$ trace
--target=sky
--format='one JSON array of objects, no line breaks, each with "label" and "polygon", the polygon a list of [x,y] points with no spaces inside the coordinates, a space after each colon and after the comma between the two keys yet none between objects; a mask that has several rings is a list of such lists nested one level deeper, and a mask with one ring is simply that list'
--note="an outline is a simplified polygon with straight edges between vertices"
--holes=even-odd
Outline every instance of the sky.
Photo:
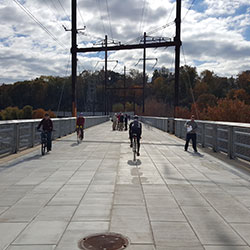
[{"label": "sky", "polygon": [[[71,72],[71,32],[66,30],[71,30],[71,0],[0,0],[0,84],[4,83],[9,84],[14,82],[34,79],[42,75],[51,76],[69,76]],[[241,71],[250,70],[250,5],[249,0],[182,0],[182,9],[181,38],[182,42],[181,55],[181,64],[196,67],[199,74],[206,69],[213,71],[217,76],[236,77]],[[106,34],[111,43],[132,44],[139,43],[144,32],[151,37],[165,37],[165,39],[173,39],[175,35],[175,26],[176,4],[175,0],[77,0],[77,27],[79,31],[77,37],[78,48],[100,46]],[[108,70],[113,70],[122,74],[125,65],[127,70],[134,69],[142,71],[143,67],[142,61],[137,62],[143,57],[143,50],[123,50],[108,53]],[[165,66],[174,72],[174,47],[147,49],[147,61],[146,66],[147,74],[151,75],[154,70]],[[104,65],[104,52],[97,53],[78,53],[78,74],[84,70],[89,70],[93,71],[102,69]]]}]

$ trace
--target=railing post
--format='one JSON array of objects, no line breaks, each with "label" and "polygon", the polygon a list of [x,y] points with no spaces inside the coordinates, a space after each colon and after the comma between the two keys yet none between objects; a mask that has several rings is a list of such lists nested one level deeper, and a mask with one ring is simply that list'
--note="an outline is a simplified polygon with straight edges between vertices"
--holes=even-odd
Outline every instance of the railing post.
[{"label": "railing post", "polygon": [[174,126],[174,122],[175,122],[173,118],[168,118],[168,124],[169,128],[168,126],[169,132],[169,133],[174,134],[175,133]]},{"label": "railing post", "polygon": [[19,135],[20,133],[19,128],[19,124],[17,123],[15,123],[14,126],[13,142],[13,153],[17,153],[19,149]]},{"label": "railing post", "polygon": [[59,130],[58,137],[61,138],[62,134],[62,129],[61,120],[58,120],[59,125],[58,123]]},{"label": "railing post", "polygon": [[31,147],[34,147],[35,143],[35,124],[33,121],[31,124]]},{"label": "railing post", "polygon": [[218,142],[217,144],[218,140],[217,138],[218,136],[218,131],[217,124],[213,124],[213,151],[216,152],[218,151]]},{"label": "railing post", "polygon": [[234,145],[234,128],[233,126],[229,126],[228,129],[228,156],[230,159],[234,159],[235,158]]},{"label": "railing post", "polygon": [[201,140],[201,144],[204,149],[205,146],[205,125],[207,124],[203,123],[202,124],[202,129]]}]

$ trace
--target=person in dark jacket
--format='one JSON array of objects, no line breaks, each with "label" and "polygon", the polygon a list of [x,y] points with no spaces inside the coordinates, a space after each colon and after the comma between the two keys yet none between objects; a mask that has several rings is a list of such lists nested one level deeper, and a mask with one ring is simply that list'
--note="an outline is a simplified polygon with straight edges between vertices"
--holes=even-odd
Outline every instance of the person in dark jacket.
[{"label": "person in dark jacket", "polygon": [[124,123],[125,121],[125,131],[127,131],[128,127],[128,116],[129,115],[125,114]]},{"label": "person in dark jacket", "polygon": [[140,156],[139,149],[140,151],[140,142],[142,131],[142,124],[138,121],[138,117],[136,114],[134,117],[134,121],[130,123],[129,128],[130,145],[131,148],[132,146],[132,141],[133,137],[132,139],[133,134],[136,134],[137,140],[137,145],[138,147],[137,152],[137,156]]},{"label": "person in dark jacket", "polygon": [[186,122],[185,125],[185,126],[187,130],[186,138],[185,151],[187,151],[190,139],[192,140],[192,145],[195,152],[197,152],[196,142],[197,138],[196,131],[197,133],[198,126],[196,122],[194,120],[195,118],[193,114],[191,117],[191,120]]},{"label": "person in dark jacket", "polygon": [[48,113],[46,113],[44,117],[39,124],[37,128],[38,129],[40,129],[41,125],[42,127],[43,132],[47,134],[47,151],[51,151],[52,147],[51,136],[53,128],[53,123]]},{"label": "person in dark jacket", "polygon": [[80,135],[80,139],[82,140],[84,136],[84,132],[83,128],[84,130],[85,118],[83,117],[83,113],[80,113],[79,117],[77,118],[76,125],[76,130],[78,135],[79,129],[81,133]]}]

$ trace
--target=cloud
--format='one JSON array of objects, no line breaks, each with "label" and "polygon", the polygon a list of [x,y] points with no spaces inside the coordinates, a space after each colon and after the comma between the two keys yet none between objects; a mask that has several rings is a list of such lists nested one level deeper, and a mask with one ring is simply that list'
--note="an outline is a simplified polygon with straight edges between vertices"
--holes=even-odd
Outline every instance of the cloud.
[{"label": "cloud", "polygon": [[[62,25],[71,30],[71,1],[66,0],[54,1],[29,0],[19,1],[33,17],[28,16],[14,1],[0,0],[0,82],[10,83],[20,80],[32,79],[44,75],[61,75],[70,74],[70,68],[68,64],[70,56],[71,38],[71,32],[64,30]],[[185,55],[181,54],[181,64],[187,63],[196,67],[199,72],[205,69],[213,70],[217,75],[226,76],[236,75],[241,71],[249,69],[250,47],[249,25],[250,21],[250,6],[247,0],[237,0],[233,1],[223,0],[206,0],[196,1],[190,10],[191,0],[182,1],[182,38]],[[113,38],[123,43],[138,43],[144,31],[149,32],[151,36],[165,36],[173,39],[175,32],[175,25],[167,25],[175,20],[175,0],[128,0],[124,1],[114,0],[107,0],[108,6],[104,0],[78,0],[77,20],[79,28],[87,26],[83,34],[78,32],[78,47],[90,46],[104,38],[106,33],[109,39]],[[121,51],[109,52],[109,59],[120,60],[114,71],[121,72],[124,65],[142,71],[142,64],[135,65],[138,59],[142,58],[142,50]],[[165,66],[172,69],[174,60],[174,47],[164,49],[147,49],[147,57],[158,58],[157,67]],[[79,62],[79,70],[95,70],[96,61],[103,60],[103,53],[78,54]],[[147,73],[151,74],[153,70],[154,60],[147,62]],[[110,62],[107,67],[111,69],[115,66]]]}]

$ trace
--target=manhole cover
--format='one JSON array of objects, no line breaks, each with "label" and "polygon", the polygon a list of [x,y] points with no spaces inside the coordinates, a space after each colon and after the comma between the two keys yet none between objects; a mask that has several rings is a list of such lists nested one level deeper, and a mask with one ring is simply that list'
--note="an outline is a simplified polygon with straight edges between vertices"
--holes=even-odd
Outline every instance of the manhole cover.
[{"label": "manhole cover", "polygon": [[125,249],[128,245],[129,243],[128,239],[120,234],[112,233],[101,233],[103,234],[98,234],[90,235],[80,240],[78,245],[80,249],[89,250],[121,250]]}]

